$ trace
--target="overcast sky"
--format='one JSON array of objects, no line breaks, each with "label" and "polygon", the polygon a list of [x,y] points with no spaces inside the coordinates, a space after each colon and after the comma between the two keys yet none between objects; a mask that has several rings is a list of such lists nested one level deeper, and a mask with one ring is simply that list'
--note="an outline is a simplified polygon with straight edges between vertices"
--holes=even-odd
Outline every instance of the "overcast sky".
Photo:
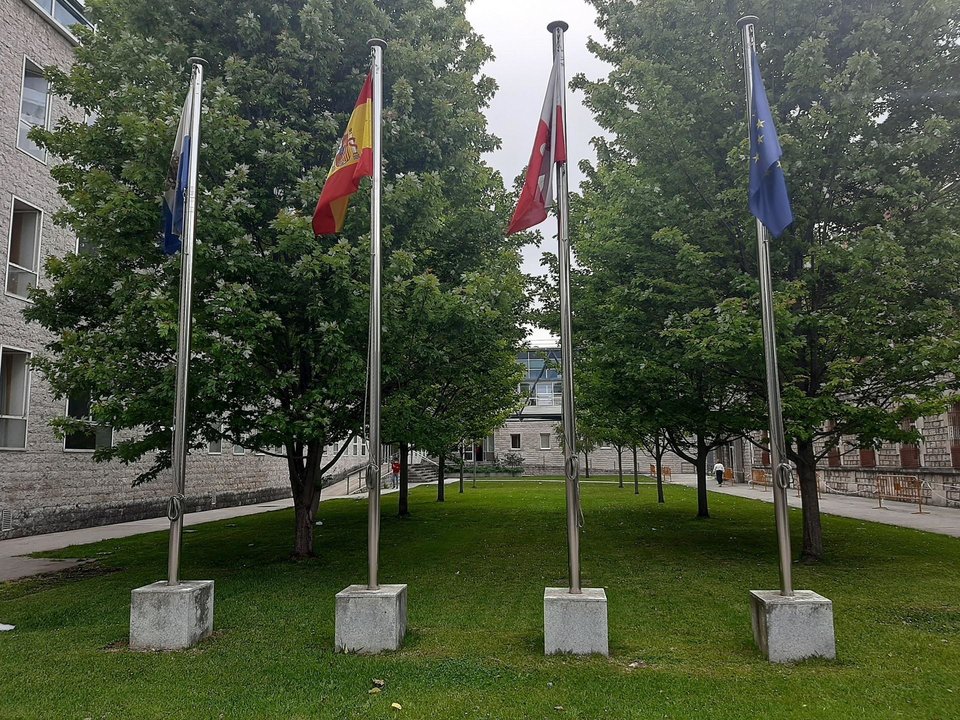
[{"label": "overcast sky", "polygon": [[[489,130],[502,140],[502,148],[486,158],[503,176],[508,188],[523,170],[529,159],[552,62],[552,40],[545,27],[553,20],[565,20],[570,26],[565,38],[567,81],[580,71],[591,79],[606,76],[608,67],[588,52],[586,45],[588,37],[603,39],[594,23],[595,11],[583,0],[475,0],[467,6],[467,18],[493,49],[495,60],[484,67],[483,72],[498,81],[499,89],[488,111]],[[576,189],[583,178],[577,164],[582,159],[595,157],[590,141],[600,130],[583,104],[582,93],[567,92],[567,124],[571,190]],[[541,274],[540,249],[530,246],[524,251],[524,272]],[[544,237],[544,247],[555,252],[556,220],[551,218],[539,227]]]}]

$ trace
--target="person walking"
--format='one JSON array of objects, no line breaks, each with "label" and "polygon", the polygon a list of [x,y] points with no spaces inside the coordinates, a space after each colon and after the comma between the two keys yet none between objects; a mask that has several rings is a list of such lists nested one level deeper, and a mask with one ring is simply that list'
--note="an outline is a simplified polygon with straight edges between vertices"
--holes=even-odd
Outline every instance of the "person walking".
[{"label": "person walking", "polygon": [[401,468],[400,463],[398,459],[394,459],[391,464],[392,483],[392,487],[395,488],[399,487],[400,470]]},{"label": "person walking", "polygon": [[722,486],[724,477],[725,468],[723,464],[718,460],[714,467],[714,471],[717,483],[720,486]]}]

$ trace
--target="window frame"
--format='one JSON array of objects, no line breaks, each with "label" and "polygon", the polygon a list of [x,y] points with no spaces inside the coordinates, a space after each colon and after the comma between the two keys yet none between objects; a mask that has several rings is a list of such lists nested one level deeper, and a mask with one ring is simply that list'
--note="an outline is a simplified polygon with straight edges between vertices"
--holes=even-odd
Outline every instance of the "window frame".
[{"label": "window frame", "polygon": [[[42,150],[43,156],[39,158],[20,146],[20,129],[23,113],[23,103],[27,68],[28,64],[34,68],[33,72],[38,72],[43,77],[43,67],[24,54],[22,59],[21,78],[17,118],[15,146],[18,151],[31,158],[48,166],[49,153],[44,149]],[[44,78],[47,85],[44,122],[42,127],[49,130],[52,113],[52,96],[49,82]]]},{"label": "window frame", "polygon": [[[18,269],[35,274],[36,280],[34,287],[39,287],[40,277],[41,254],[44,218],[45,213],[43,209],[21,198],[15,194],[11,194],[11,200],[9,217],[7,249],[4,282],[4,295],[24,302],[33,303],[28,294],[24,296],[13,293],[8,290],[11,264]],[[17,203],[28,206],[38,213],[35,257],[36,269],[32,270],[12,262],[11,257],[15,213]]]},{"label": "window frame", "polygon": [[[548,450],[552,450],[551,433],[539,433],[540,442],[539,445],[539,449],[543,451]],[[547,441],[548,444],[544,445],[544,437]]]},{"label": "window frame", "polygon": [[0,446],[0,451],[26,452],[28,443],[30,427],[30,405],[32,386],[32,369],[30,363],[33,354],[31,351],[13,346],[0,344],[0,366],[2,366],[3,352],[7,350],[19,353],[24,353],[27,357],[26,372],[26,383],[24,399],[24,416],[0,415],[0,419],[24,420],[24,443],[23,447],[14,447]]},{"label": "window frame", "polygon": [[[522,433],[510,433],[510,450],[522,450]],[[514,438],[516,438],[516,444],[514,444]]]},{"label": "window frame", "polygon": [[217,451],[212,451],[211,447],[214,441],[208,441],[207,446],[207,455],[213,455],[218,456],[223,454],[223,441],[224,439],[222,435],[224,425],[221,423],[219,426],[219,430],[220,436],[217,441],[219,448]]}]

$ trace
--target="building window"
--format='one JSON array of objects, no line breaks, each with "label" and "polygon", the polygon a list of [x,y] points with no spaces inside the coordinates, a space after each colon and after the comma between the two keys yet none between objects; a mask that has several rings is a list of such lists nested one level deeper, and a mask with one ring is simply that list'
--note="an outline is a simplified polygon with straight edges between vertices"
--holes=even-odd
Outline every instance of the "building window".
[{"label": "building window", "polygon": [[521,447],[521,434],[517,433],[510,434],[511,450],[519,450]]},{"label": "building window", "polygon": [[951,463],[953,468],[960,469],[960,402],[953,404],[948,413],[948,426],[951,457]]},{"label": "building window", "polygon": [[28,137],[28,133],[35,127],[47,127],[49,117],[50,103],[49,86],[47,80],[43,77],[42,70],[33,63],[25,59],[24,64],[18,133],[17,147],[24,152],[42,162],[46,162],[46,153]]},{"label": "building window", "polygon": [[761,439],[761,466],[766,467],[770,467],[771,463],[771,458],[769,448],[769,436],[767,431],[763,431]]},{"label": "building window", "polygon": [[13,197],[12,214],[8,247],[8,258],[6,284],[7,293],[23,299],[28,299],[29,290],[37,285],[39,264],[40,236],[42,224],[42,211]]},{"label": "building window", "polygon": [[875,468],[877,464],[876,452],[874,448],[859,448],[859,457],[860,467],[865,468]]},{"label": "building window", "polygon": [[84,421],[89,425],[88,430],[67,433],[64,438],[64,451],[93,451],[101,447],[112,447],[113,435],[113,430],[111,426],[102,426],[95,423],[92,418],[90,397],[88,393],[78,392],[70,395],[67,400],[66,417]]},{"label": "building window", "polygon": [[217,438],[208,442],[208,454],[217,455],[222,454],[223,441],[222,437],[223,425],[220,425],[218,429],[219,434]]},{"label": "building window", "polygon": [[547,450],[551,449],[551,433],[540,433],[540,450]]},{"label": "building window", "polygon": [[240,456],[245,454],[245,448],[237,443],[233,443],[233,454]]},{"label": "building window", "polygon": [[29,407],[29,353],[9,348],[0,348],[0,449],[24,449],[26,445],[27,418]]},{"label": "building window", "polygon": [[838,446],[834,446],[828,449],[827,455],[828,467],[835,468],[841,467],[841,454]]},{"label": "building window", "polygon": [[[902,443],[899,450],[901,468],[912,469],[921,468],[920,457],[920,449],[918,444]],[[901,423],[901,429],[905,431],[915,431],[916,427],[915,420],[906,417]]]}]

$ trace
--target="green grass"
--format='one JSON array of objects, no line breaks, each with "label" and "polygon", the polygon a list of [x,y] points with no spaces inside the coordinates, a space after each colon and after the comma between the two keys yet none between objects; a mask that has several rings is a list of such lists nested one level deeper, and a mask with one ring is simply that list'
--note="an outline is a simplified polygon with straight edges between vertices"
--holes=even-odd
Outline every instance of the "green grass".
[{"label": "green grass", "polygon": [[[0,585],[0,621],[17,625],[16,632],[0,634],[0,718],[552,718],[960,718],[960,543],[956,539],[833,517],[824,517],[828,563],[795,568],[795,586],[814,589],[834,600],[839,659],[776,667],[762,660],[752,644],[747,590],[777,585],[772,506],[731,497],[711,495],[711,520],[697,521],[693,490],[668,486],[665,506],[656,505],[654,488],[584,485],[583,585],[608,588],[611,658],[543,657],[542,596],[544,586],[566,585],[563,485],[489,481],[460,494],[448,487],[447,503],[437,505],[432,487],[411,493],[412,519],[396,520],[396,496],[383,498],[382,581],[409,583],[409,633],[401,652],[372,657],[334,654],[334,594],[348,584],[365,581],[366,504],[350,499],[321,504],[316,541],[319,558],[298,564],[287,560],[293,527],[290,510],[203,525],[185,536],[183,577],[216,579],[215,636],[194,650],[177,653],[133,653],[126,649],[130,590],[165,576],[166,533],[158,533],[66,550],[58,555],[97,557],[100,570]],[[368,695],[372,677],[387,681],[382,695]]]}]

